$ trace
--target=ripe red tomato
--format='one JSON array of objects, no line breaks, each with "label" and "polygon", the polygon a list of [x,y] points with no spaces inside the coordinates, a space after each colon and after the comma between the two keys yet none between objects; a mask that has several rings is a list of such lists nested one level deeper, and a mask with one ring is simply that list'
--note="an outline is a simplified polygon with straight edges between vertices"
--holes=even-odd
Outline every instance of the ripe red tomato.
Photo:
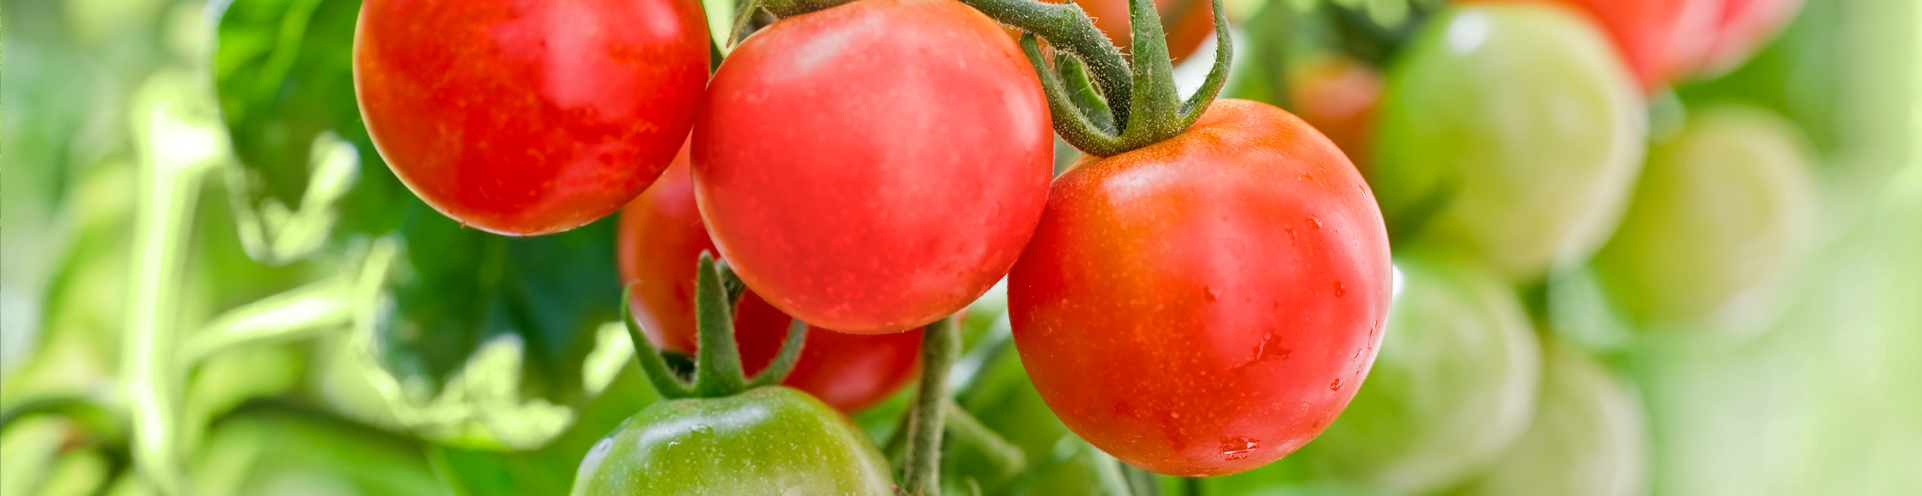
[{"label": "ripe red tomato", "polygon": [[1391,271],[1386,227],[1367,185],[1335,145],[1298,118],[1271,106],[1240,100],[1217,100],[1191,129],[1170,140],[1108,158],[1084,158],[1054,183],[1045,214],[1030,246],[1009,276],[1009,305],[1017,349],[1039,393],[1067,426],[1091,443],[1125,462],[1166,475],[1222,476],[1261,466],[1297,449],[1321,432],[1349,402],[1373,361],[1390,301]]},{"label": "ripe red tomato", "polygon": [[[696,207],[687,151],[683,149],[665,173],[622,211],[618,241],[622,276],[627,283],[637,283],[629,303],[649,340],[662,349],[691,354],[698,348],[694,309],[695,277],[699,253],[714,250]],[[851,335],[811,327],[798,362],[782,384],[808,392],[837,409],[848,412],[862,410],[903,387],[916,373],[922,331],[872,335]],[[764,370],[778,352],[792,320],[750,291],[744,294],[736,310],[736,338],[745,372],[751,375]]]},{"label": "ripe red tomato", "polygon": [[[1167,40],[1169,54],[1178,62],[1193,54],[1202,43],[1213,36],[1214,28],[1212,3],[1207,0],[1154,0]],[[1131,47],[1132,39],[1131,21],[1128,0],[1094,0],[1077,2],[1094,21],[1097,27],[1117,46],[1125,50]]]},{"label": "ripe red tomato", "polygon": [[1725,0],[1551,0],[1579,8],[1593,16],[1609,35],[1622,56],[1645,90],[1653,90],[1698,67],[1713,43]]},{"label": "ripe red tomato", "polygon": [[1703,75],[1714,76],[1728,72],[1744,62],[1791,19],[1802,4],[1802,0],[1728,0],[1719,21],[1717,33],[1704,61]]},{"label": "ripe red tomato", "polygon": [[466,225],[507,235],[537,235],[569,230],[614,212],[648,185],[667,165],[689,129],[707,76],[709,50],[703,10],[697,0],[589,0],[565,2],[514,0],[434,1],[420,0],[367,0],[361,10],[354,48],[354,79],[360,108],[376,147],[401,181],[434,208]]},{"label": "ripe red tomato", "polygon": [[1383,78],[1378,71],[1356,60],[1338,55],[1325,55],[1290,70],[1288,87],[1289,99],[1298,116],[1328,137],[1361,169],[1366,169],[1370,160],[1374,120],[1383,90]]},{"label": "ripe red tomato", "polygon": [[1044,94],[1029,62],[995,22],[963,4],[945,0],[864,0],[778,21],[741,43],[716,72],[695,125],[692,145],[695,185],[702,216],[720,252],[748,286],[781,311],[825,328],[854,333],[883,333],[918,327],[958,311],[991,287],[1018,258],[1040,217],[1052,171],[1052,132]]}]

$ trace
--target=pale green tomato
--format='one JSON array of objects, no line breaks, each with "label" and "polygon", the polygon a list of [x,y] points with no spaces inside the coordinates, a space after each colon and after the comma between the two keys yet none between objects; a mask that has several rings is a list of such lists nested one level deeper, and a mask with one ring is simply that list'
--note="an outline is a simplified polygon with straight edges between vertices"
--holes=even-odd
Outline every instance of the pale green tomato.
[{"label": "pale green tomato", "polygon": [[1396,262],[1402,280],[1390,313],[1380,354],[1353,402],[1303,453],[1314,466],[1335,476],[1397,494],[1428,493],[1460,481],[1491,461],[1526,428],[1535,405],[1540,375],[1540,345],[1518,297],[1498,278],[1470,264],[1406,257]]},{"label": "pale green tomato", "polygon": [[1598,253],[1593,263],[1603,287],[1620,310],[1644,327],[1659,329],[1675,325],[1702,327],[1745,333],[1766,324],[1814,210],[1809,169],[1812,153],[1805,137],[1787,120],[1763,110],[1743,106],[1717,106],[1696,110],[1676,138],[1653,149],[1630,207],[1615,237]]},{"label": "pale green tomato", "polygon": [[1553,266],[1580,262],[1606,239],[1621,215],[1645,151],[1647,110],[1636,84],[1603,35],[1585,19],[1560,6],[1534,3],[1496,3],[1452,7],[1430,19],[1391,67],[1379,117],[1375,163],[1368,176],[1397,243],[1433,244],[1473,254],[1510,279],[1533,279]]},{"label": "pale green tomato", "polygon": [[1649,460],[1645,411],[1631,385],[1591,358],[1566,345],[1552,343],[1544,347],[1543,384],[1536,413],[1526,431],[1478,479],[1450,494],[1500,496],[1627,496],[1646,494]]},{"label": "pale green tomato", "polygon": [[593,447],[581,464],[572,493],[576,496],[625,496],[703,494],[726,495],[893,495],[893,483],[888,465],[872,441],[832,408],[801,391],[773,385],[719,398],[679,399],[656,403],[640,411]]}]

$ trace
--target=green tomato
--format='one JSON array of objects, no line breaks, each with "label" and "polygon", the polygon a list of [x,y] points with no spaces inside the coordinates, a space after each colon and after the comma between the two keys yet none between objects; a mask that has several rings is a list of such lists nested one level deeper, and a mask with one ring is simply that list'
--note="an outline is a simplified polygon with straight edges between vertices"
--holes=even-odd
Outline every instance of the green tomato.
[{"label": "green tomato", "polygon": [[1809,169],[1812,153],[1805,137],[1789,122],[1767,111],[1745,106],[1716,106],[1697,110],[1675,138],[1654,148],[1621,228],[1593,260],[1602,286],[1621,311],[1642,326],[1701,325],[1738,332],[1753,330],[1765,324],[1814,210]]},{"label": "green tomato", "polygon": [[1429,19],[1391,68],[1378,118],[1376,161],[1368,176],[1396,240],[1432,244],[1475,255],[1502,275],[1516,280],[1536,278],[1552,266],[1581,261],[1605,240],[1620,217],[1645,151],[1647,110],[1636,84],[1603,35],[1586,20],[1559,6],[1534,3],[1496,3],[1453,7]]},{"label": "green tomato", "polygon": [[593,447],[581,464],[572,493],[577,496],[621,496],[671,494],[781,495],[786,494],[892,495],[894,483],[887,463],[869,438],[829,406],[800,391],[773,385],[719,398],[679,399],[655,403],[640,411]]},{"label": "green tomato", "polygon": [[1407,494],[1428,493],[1462,480],[1490,462],[1521,434],[1533,413],[1540,379],[1540,345],[1518,297],[1498,278],[1472,265],[1406,257],[1397,262],[1402,284],[1394,299],[1381,350],[1364,384],[1344,413],[1302,452],[1319,471],[1394,493]]},{"label": "green tomato", "polygon": [[1548,495],[1573,496],[1624,496],[1646,494],[1649,459],[1645,413],[1632,386],[1592,359],[1567,346],[1554,343],[1544,347],[1542,391],[1534,418],[1525,432],[1478,479],[1452,493],[1458,496]]}]

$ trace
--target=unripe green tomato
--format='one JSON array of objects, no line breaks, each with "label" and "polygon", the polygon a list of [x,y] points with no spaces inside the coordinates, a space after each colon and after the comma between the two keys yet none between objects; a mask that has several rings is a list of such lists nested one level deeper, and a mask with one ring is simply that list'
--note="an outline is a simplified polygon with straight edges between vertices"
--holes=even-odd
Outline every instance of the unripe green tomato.
[{"label": "unripe green tomato", "polygon": [[707,494],[746,495],[828,494],[839,495],[893,495],[893,483],[888,464],[870,439],[832,408],[798,390],[773,385],[719,398],[679,399],[655,403],[637,413],[591,449],[579,469],[572,494],[576,496],[613,496]]},{"label": "unripe green tomato", "polygon": [[1641,325],[1704,325],[1729,331],[1749,331],[1766,322],[1814,210],[1809,173],[1811,154],[1805,137],[1785,119],[1757,108],[1730,105],[1704,108],[1692,113],[1682,131],[1671,141],[1654,147],[1628,212],[1614,238],[1597,254],[1594,264],[1603,287],[1620,310]]},{"label": "unripe green tomato", "polygon": [[1647,111],[1638,87],[1603,35],[1585,19],[1559,5],[1531,3],[1457,5],[1430,19],[1391,68],[1378,120],[1375,163],[1367,172],[1396,241],[1435,244],[1476,255],[1504,276],[1517,280],[1538,277],[1553,265],[1581,261],[1605,240],[1620,217],[1645,150]]},{"label": "unripe green tomato", "polygon": [[1493,460],[1525,429],[1533,413],[1540,379],[1540,344],[1517,296],[1496,277],[1473,265],[1437,259],[1405,257],[1396,262],[1403,279],[1390,312],[1381,351],[1366,380],[1347,410],[1304,450],[1314,466],[1339,478],[1398,494],[1425,494],[1455,484]]},{"label": "unripe green tomato", "polygon": [[1596,361],[1565,345],[1552,343],[1544,347],[1542,389],[1536,413],[1527,430],[1481,477],[1450,495],[1455,496],[1555,495],[1560,496],[1625,496],[1646,494],[1649,463],[1646,422],[1637,394],[1628,383]]}]

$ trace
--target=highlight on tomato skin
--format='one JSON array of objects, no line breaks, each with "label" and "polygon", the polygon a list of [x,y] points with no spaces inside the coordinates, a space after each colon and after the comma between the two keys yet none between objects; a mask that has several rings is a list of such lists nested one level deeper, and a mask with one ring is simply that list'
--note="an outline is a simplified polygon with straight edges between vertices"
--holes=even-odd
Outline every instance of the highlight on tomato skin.
[{"label": "highlight on tomato skin", "polygon": [[1085,158],[1055,182],[1040,229],[1009,277],[1009,305],[1017,351],[1046,403],[1074,433],[1123,462],[1159,473],[1194,477],[1230,474],[1265,465],[1312,440],[1347,405],[1373,362],[1389,303],[1390,265],[1386,230],[1368,186],[1333,143],[1298,118],[1263,103],[1218,99],[1192,128],[1173,139],[1108,158]]},{"label": "highlight on tomato skin", "polygon": [[[1052,174],[1053,139],[1045,97],[1031,65],[995,21],[962,4],[946,0],[864,0],[777,21],[740,44],[714,74],[693,131],[692,154],[697,202],[720,253],[749,287],[783,312],[824,328],[860,334],[891,333],[924,325],[962,310],[1003,276],[1025,246],[1039,218]],[[789,122],[767,116],[807,116]]]},{"label": "highlight on tomato skin", "polygon": [[354,43],[353,74],[360,110],[375,146],[399,179],[430,206],[467,226],[499,234],[529,236],[570,230],[617,211],[664,170],[689,128],[707,76],[708,56],[705,14],[697,0],[596,0],[580,2],[368,0],[362,7]]},{"label": "highlight on tomato skin", "polygon": [[[633,288],[629,305],[649,341],[661,349],[691,355],[698,349],[693,297],[697,262],[701,253],[715,251],[696,206],[688,157],[685,147],[665,173],[621,212],[618,252],[622,279]],[[904,387],[918,372],[921,329],[888,334],[852,335],[810,326],[799,360],[782,384],[807,392],[840,411],[853,412],[865,409]],[[745,372],[751,376],[764,369],[778,352],[792,320],[749,289],[737,304],[735,335]]]}]

